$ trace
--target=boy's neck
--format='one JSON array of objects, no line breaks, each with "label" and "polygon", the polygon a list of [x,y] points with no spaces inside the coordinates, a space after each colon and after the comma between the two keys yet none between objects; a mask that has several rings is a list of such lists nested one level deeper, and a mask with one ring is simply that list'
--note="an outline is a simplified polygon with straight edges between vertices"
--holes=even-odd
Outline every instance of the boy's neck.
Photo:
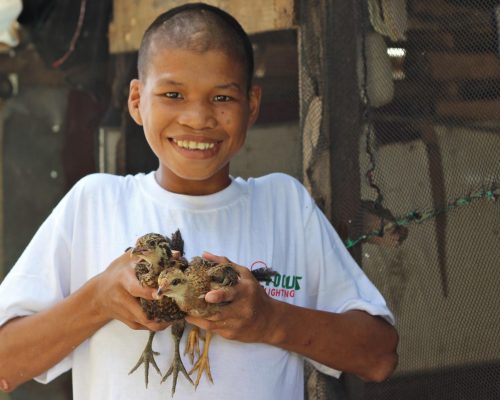
[{"label": "boy's neck", "polygon": [[231,183],[231,179],[229,175],[229,165],[227,168],[223,168],[217,175],[205,180],[190,180],[181,178],[174,174],[164,171],[160,167],[154,174],[156,182],[164,189],[170,192],[180,194],[196,196],[208,195],[216,193],[228,187]]}]

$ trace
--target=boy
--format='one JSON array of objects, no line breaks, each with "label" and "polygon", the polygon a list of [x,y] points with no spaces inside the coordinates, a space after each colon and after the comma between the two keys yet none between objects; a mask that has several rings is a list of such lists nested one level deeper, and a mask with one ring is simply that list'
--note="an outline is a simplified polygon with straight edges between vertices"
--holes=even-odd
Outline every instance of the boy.
[{"label": "boy", "polygon": [[[210,291],[206,296],[207,302],[227,302],[220,313],[208,319],[187,317],[188,322],[216,333],[209,352],[214,385],[203,379],[195,392],[189,381],[179,378],[175,396],[179,399],[303,399],[303,359],[309,359],[324,372],[348,371],[368,380],[384,381],[396,367],[397,335],[383,298],[350,257],[335,232],[301,184],[281,173],[247,181],[229,176],[229,161],[243,145],[247,129],[257,120],[261,90],[252,84],[253,58],[249,39],[233,17],[203,3],[178,7],[159,17],[146,32],[139,53],[139,79],[130,82],[129,109],[133,119],[143,127],[146,139],[160,162],[156,172],[125,177],[97,174],[82,179],[55,208],[0,287],[0,379],[0,388],[8,392],[31,377],[45,383],[72,367],[74,399],[165,399],[170,389],[151,376],[146,390],[142,374],[127,375],[146,343],[147,330],[162,331],[169,325],[147,320],[136,298],[153,299],[154,292],[139,285],[133,270],[134,261],[128,253],[115,257],[147,231],[168,234],[179,228],[184,238],[187,258],[201,254],[216,262],[234,260],[242,279],[228,291]],[[247,267],[259,259],[280,273],[266,290],[253,279]],[[156,359],[163,372],[171,360],[172,344],[168,332],[156,333],[153,348],[161,353]]]}]

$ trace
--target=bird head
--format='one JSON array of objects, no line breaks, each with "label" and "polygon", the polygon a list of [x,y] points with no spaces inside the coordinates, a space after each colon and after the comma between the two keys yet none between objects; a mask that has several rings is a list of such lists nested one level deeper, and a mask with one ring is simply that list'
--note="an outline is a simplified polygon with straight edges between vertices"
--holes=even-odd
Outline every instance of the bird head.
[{"label": "bird head", "polygon": [[189,287],[189,285],[187,277],[182,270],[175,268],[170,268],[161,272],[158,278],[158,289],[157,293],[159,297],[165,296],[173,299],[179,303],[186,299],[186,295]]},{"label": "bird head", "polygon": [[138,256],[143,260],[151,264],[165,264],[172,256],[172,252],[165,237],[156,233],[149,233],[138,238],[135,245],[132,249],[132,254]]}]

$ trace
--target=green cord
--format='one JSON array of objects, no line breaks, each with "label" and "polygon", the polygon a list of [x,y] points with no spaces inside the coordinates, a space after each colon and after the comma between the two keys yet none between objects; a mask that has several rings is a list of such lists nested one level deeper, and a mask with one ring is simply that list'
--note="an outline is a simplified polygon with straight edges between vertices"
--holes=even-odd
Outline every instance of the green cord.
[{"label": "green cord", "polygon": [[403,217],[387,224],[381,229],[374,230],[355,239],[348,238],[344,243],[347,248],[349,249],[364,241],[365,241],[377,236],[383,236],[385,230],[394,226],[403,226],[408,225],[411,223],[420,223],[444,213],[463,206],[469,205],[473,202],[482,199],[486,199],[494,202],[500,194],[500,189],[495,185],[489,190],[480,189],[466,196],[460,198],[450,203],[445,207],[441,209],[427,211],[422,213],[416,211],[412,211],[408,213]]}]

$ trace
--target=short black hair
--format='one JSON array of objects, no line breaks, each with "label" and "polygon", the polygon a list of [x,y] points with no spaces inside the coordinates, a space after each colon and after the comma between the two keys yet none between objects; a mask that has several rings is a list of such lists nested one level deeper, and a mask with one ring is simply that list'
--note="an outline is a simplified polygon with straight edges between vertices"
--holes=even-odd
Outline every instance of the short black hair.
[{"label": "short black hair", "polygon": [[254,70],[254,60],[252,44],[247,34],[236,19],[226,12],[216,7],[203,3],[189,3],[171,9],[158,16],[147,29],[143,36],[138,55],[138,66],[139,78],[146,77],[149,54],[153,42],[159,39],[160,45],[187,49],[202,52],[209,50],[220,50],[239,61],[245,67],[247,86],[247,90],[251,87]]}]

